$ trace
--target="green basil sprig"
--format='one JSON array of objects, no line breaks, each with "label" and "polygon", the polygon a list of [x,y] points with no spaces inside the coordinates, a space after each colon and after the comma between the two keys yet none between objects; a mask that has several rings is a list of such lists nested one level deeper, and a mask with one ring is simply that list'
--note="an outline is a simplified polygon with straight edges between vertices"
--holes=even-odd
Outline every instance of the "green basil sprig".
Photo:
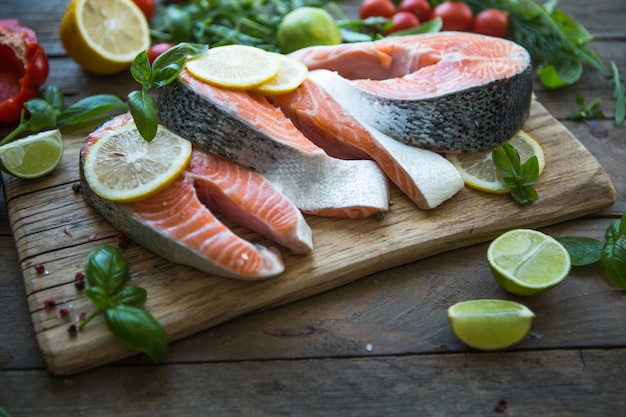
[{"label": "green basil sprig", "polygon": [[150,141],[155,137],[158,125],[158,119],[157,115],[158,107],[156,101],[153,96],[149,94],[149,90],[160,88],[174,81],[184,67],[187,57],[204,54],[208,48],[207,45],[184,43],[180,43],[157,57],[151,65],[148,59],[146,50],[137,55],[131,65],[130,71],[134,79],[142,86],[141,90],[132,91],[128,95],[129,108],[139,132],[145,140]]},{"label": "green basil sprig", "polygon": [[580,106],[580,110],[574,112],[567,115],[567,118],[571,120],[579,120],[604,119],[605,117],[604,113],[597,108],[600,104],[600,99],[597,98],[590,102],[586,102],[582,95],[578,94],[576,97],[576,103]]},{"label": "green basil sprig", "polygon": [[0,141],[0,146],[10,142],[24,132],[34,132],[46,129],[51,129],[63,125],[67,126],[90,122],[104,115],[110,111],[115,111],[119,113],[127,111],[127,105],[118,97],[111,94],[100,94],[84,98],[65,109],[64,97],[60,89],[55,86],[48,85],[35,97],[24,104],[25,108],[22,112],[19,125]]},{"label": "green basil sprig", "polygon": [[536,202],[538,198],[537,193],[533,186],[539,177],[539,165],[537,157],[534,155],[521,165],[518,152],[512,144],[506,143],[492,150],[492,161],[501,181],[507,188],[511,189],[511,194],[516,202],[523,205]]},{"label": "green basil sprig", "polygon": [[585,237],[558,237],[557,240],[568,250],[573,266],[581,266],[588,265],[600,262],[603,277],[612,284],[622,289],[626,289],[626,213],[623,213],[621,218],[612,222],[605,232],[605,242],[593,238]]},{"label": "green basil sprig", "polygon": [[107,327],[115,337],[133,348],[146,354],[155,362],[161,362],[165,357],[168,347],[165,331],[158,321],[149,313],[139,307],[146,301],[147,293],[145,289],[135,286],[124,286],[129,276],[129,271],[127,263],[120,253],[113,247],[106,245],[91,251],[87,258],[85,268],[85,276],[86,286],[83,293],[93,302],[97,310],[90,314],[80,325],[81,330],[91,319],[100,314],[104,314],[105,322]]}]

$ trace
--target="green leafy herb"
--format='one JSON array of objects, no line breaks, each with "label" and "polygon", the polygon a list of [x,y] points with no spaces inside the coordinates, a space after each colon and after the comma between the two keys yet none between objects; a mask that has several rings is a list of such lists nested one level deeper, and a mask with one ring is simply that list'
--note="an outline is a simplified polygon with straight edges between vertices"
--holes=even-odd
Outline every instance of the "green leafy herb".
[{"label": "green leafy herb", "polygon": [[568,119],[573,120],[583,120],[600,119],[604,119],[605,117],[604,113],[600,110],[596,108],[600,103],[600,100],[597,98],[590,103],[586,103],[582,95],[576,95],[576,103],[580,106],[580,110],[572,113],[567,116]]},{"label": "green leafy herb", "polygon": [[109,94],[101,94],[88,97],[81,100],[66,109],[62,92],[58,87],[48,85],[42,90],[37,97],[30,100],[24,104],[25,108],[22,112],[19,125],[0,141],[0,146],[10,142],[15,139],[21,134],[27,132],[34,132],[63,125],[67,126],[90,122],[101,117],[110,111],[122,112],[127,111],[127,106],[119,97]]},{"label": "green leafy herb", "polygon": [[213,46],[232,44],[240,44],[258,47],[267,50],[278,52],[276,37],[278,27],[283,17],[296,8],[305,6],[322,7],[328,4],[328,0],[243,0],[239,1],[225,0],[212,0],[208,1],[195,1],[185,4],[167,5],[158,9],[151,21],[151,33],[154,39],[170,43],[187,42],[206,44]]},{"label": "green leafy herb", "polygon": [[589,265],[600,262],[603,277],[612,284],[622,289],[626,289],[626,213],[623,213],[621,218],[612,222],[605,232],[605,242],[596,239],[585,237],[560,237],[556,239],[564,245],[570,255],[572,261],[572,265],[577,266]]},{"label": "green leafy herb", "polygon": [[619,71],[614,61],[611,61],[611,70],[612,76],[610,80],[610,85],[612,85],[614,89],[613,93],[613,97],[616,101],[615,120],[615,125],[619,126],[624,122],[626,109],[626,93],[625,95],[624,87],[621,82],[620,75]]},{"label": "green leafy herb", "polygon": [[516,202],[523,205],[536,202],[538,198],[537,193],[533,186],[539,177],[539,164],[536,156],[532,156],[525,162],[521,165],[519,154],[515,147],[508,143],[506,143],[492,150],[492,157],[493,163],[501,181],[507,188],[511,189],[511,194]]},{"label": "green leafy herb", "polygon": [[146,301],[147,293],[144,288],[133,286],[124,286],[129,276],[128,265],[120,253],[113,247],[107,245],[92,250],[87,257],[85,268],[85,278],[86,286],[83,293],[96,305],[96,311],[89,315],[80,325],[81,330],[91,319],[100,314],[104,314],[106,326],[114,336],[131,347],[144,353],[156,362],[162,362],[167,352],[168,346],[166,336],[163,328],[154,317],[140,307]]},{"label": "green leafy herb", "polygon": [[160,88],[174,81],[181,72],[188,57],[200,55],[206,52],[208,45],[180,43],[157,57],[151,66],[145,50],[137,55],[131,65],[130,71],[133,77],[142,87],[140,91],[136,90],[129,93],[128,98],[128,105],[138,131],[145,140],[150,141],[156,136],[158,124],[157,112],[158,108],[156,101],[153,96],[149,94],[149,90]]}]

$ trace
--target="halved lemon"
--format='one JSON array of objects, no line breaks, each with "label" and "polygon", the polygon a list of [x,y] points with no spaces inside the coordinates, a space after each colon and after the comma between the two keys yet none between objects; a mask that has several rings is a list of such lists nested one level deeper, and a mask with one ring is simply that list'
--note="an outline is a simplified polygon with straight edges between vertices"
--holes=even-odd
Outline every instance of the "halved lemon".
[{"label": "halved lemon", "polygon": [[451,327],[455,335],[465,344],[476,349],[490,351],[507,348],[521,341],[530,331],[535,314],[525,306],[519,303],[507,300],[489,299],[483,299],[459,302],[448,309],[448,315]]},{"label": "halved lemon", "polygon": [[273,54],[259,48],[243,45],[226,45],[209,49],[205,54],[190,60],[186,63],[187,70],[197,79],[217,86],[236,89],[250,89],[265,83],[277,76],[280,68],[279,62]]},{"label": "halved lemon", "polygon": [[59,35],[64,48],[69,56],[79,64],[87,71],[98,74],[110,74],[119,72],[128,68],[137,54],[149,48],[151,40],[149,27],[146,17],[135,3],[131,0],[72,0],[66,8],[60,27]]},{"label": "halved lemon", "polygon": [[[497,173],[492,160],[492,149],[482,151],[452,154],[446,154],[446,158],[458,169],[467,186],[486,192],[497,194],[505,194],[510,192],[510,189],[505,186],[498,178]],[[515,147],[519,154],[521,163],[523,163],[533,156],[537,157],[539,165],[539,173],[541,174],[545,166],[545,158],[543,150],[539,143],[525,132],[520,130],[507,142]]]},{"label": "halved lemon", "polygon": [[280,66],[278,74],[271,80],[255,88],[254,91],[267,96],[285,94],[296,89],[306,80],[308,72],[308,67],[298,60],[281,54],[270,52],[278,61]]},{"label": "halved lemon", "polygon": [[97,141],[88,152],[84,164],[84,176],[91,189],[102,198],[118,202],[131,202],[140,200],[155,194],[175,181],[187,165],[191,156],[192,147],[189,141],[175,134],[162,126],[159,126],[155,138],[149,142],[143,139],[137,130],[135,125],[131,124],[110,131]]},{"label": "halved lemon", "polygon": [[46,131],[13,141],[0,147],[0,168],[5,171],[17,177],[26,179],[37,178],[49,173],[57,167],[62,158],[64,147],[62,136],[59,130],[54,130]]}]

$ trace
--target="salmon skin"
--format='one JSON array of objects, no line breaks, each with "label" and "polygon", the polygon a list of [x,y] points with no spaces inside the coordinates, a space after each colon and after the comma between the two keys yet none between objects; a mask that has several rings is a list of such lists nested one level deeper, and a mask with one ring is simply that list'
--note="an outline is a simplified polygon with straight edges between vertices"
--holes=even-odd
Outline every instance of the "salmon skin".
[{"label": "salmon skin", "polygon": [[387,38],[376,41],[304,48],[289,54],[304,63],[311,70],[324,69],[336,72],[339,76],[324,85],[329,90],[342,90],[337,98],[341,105],[353,111],[358,117],[377,129],[401,142],[440,152],[459,152],[481,150],[501,144],[521,129],[529,115],[533,89],[531,57],[527,50],[517,44],[505,39],[464,32],[440,32]]},{"label": "salmon skin", "polygon": [[230,90],[212,86],[196,79],[184,69],[175,82],[163,88],[159,97],[159,118],[163,124],[208,152],[218,154],[260,173],[270,181],[304,213],[331,217],[360,218],[374,216],[387,211],[389,204],[389,188],[386,176],[374,161],[368,160],[343,160],[331,157],[322,149],[305,137],[281,111],[270,103],[263,96],[245,91]]},{"label": "salmon skin", "polygon": [[402,191],[421,209],[433,209],[453,196],[464,187],[464,182],[458,171],[447,159],[432,151],[400,143],[371,127],[351,114],[350,109],[342,107],[333,97],[334,91],[324,89],[326,77],[340,77],[326,70],[316,70],[309,73],[309,78],[296,90],[287,94],[278,95],[271,98],[272,103],[280,107],[283,111],[306,136],[333,156],[350,159],[359,158],[367,158],[376,161],[390,179]]},{"label": "salmon skin", "polygon": [[194,146],[190,161],[182,175],[171,185],[154,195],[134,203],[118,203],[100,198],[90,188],[83,175],[83,164],[90,147],[107,132],[132,123],[132,116],[122,115],[112,119],[88,136],[81,147],[80,160],[80,175],[84,199],[114,226],[141,245],[171,262],[188,265],[210,274],[245,280],[260,280],[278,275],[285,270],[279,250],[248,242],[234,233],[215,216],[212,211],[218,211],[235,222],[256,232],[290,249],[293,253],[304,254],[312,250],[312,232],[299,210],[268,181],[259,174],[221,157],[212,155]]}]

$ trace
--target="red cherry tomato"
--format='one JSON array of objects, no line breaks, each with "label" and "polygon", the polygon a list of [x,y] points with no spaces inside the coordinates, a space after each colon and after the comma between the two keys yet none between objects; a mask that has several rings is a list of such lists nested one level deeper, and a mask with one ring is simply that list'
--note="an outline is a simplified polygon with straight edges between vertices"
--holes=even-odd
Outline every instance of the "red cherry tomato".
[{"label": "red cherry tomato", "polygon": [[430,5],[427,0],[402,0],[398,7],[398,11],[406,11],[414,13],[418,18],[420,22],[424,22],[430,19],[432,9]]},{"label": "red cherry tomato", "polygon": [[413,28],[420,24],[418,17],[414,13],[407,11],[402,11],[395,13],[392,17],[392,27],[385,32],[388,34],[396,32]]},{"label": "red cherry tomato", "polygon": [[359,11],[359,19],[366,19],[370,17],[381,17],[390,18],[394,15],[396,11],[396,7],[394,3],[390,0],[363,0],[360,6]]},{"label": "red cherry tomato", "polygon": [[157,57],[174,46],[174,44],[168,43],[159,43],[152,45],[152,46],[147,52],[147,56],[150,63],[151,65]]},{"label": "red cherry tomato", "polygon": [[509,13],[505,11],[497,9],[484,9],[475,16],[473,29],[476,33],[499,37],[504,37],[507,35],[509,27]]},{"label": "red cherry tomato", "polygon": [[157,5],[156,4],[156,0],[133,0],[136,5],[140,8],[146,17],[147,20],[149,21],[155,13]]},{"label": "red cherry tomato", "polygon": [[440,17],[442,20],[442,31],[471,31],[473,27],[473,14],[471,8],[465,3],[457,1],[447,1],[440,4],[433,10],[431,17]]}]

